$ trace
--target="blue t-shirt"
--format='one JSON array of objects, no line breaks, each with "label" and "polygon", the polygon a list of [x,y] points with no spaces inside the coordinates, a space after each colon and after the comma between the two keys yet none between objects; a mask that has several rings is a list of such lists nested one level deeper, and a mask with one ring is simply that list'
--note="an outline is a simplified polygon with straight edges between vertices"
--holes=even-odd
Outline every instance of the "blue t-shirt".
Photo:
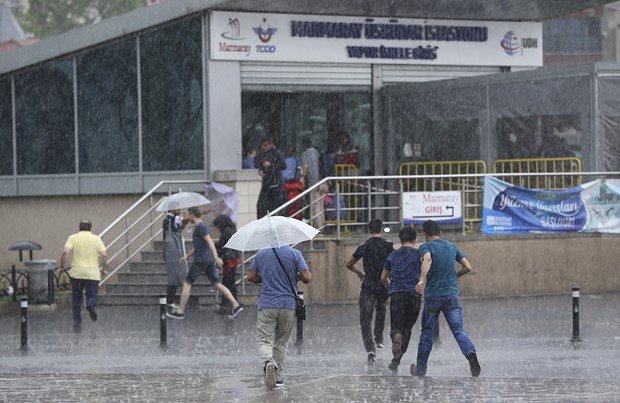
[{"label": "blue t-shirt", "polygon": [[209,263],[214,262],[214,258],[209,247],[209,245],[204,239],[209,233],[208,226],[204,222],[200,222],[200,223],[196,225],[192,235],[194,250],[194,262]]},{"label": "blue t-shirt", "polygon": [[[251,265],[251,270],[257,273],[261,278],[262,287],[258,304],[258,310],[269,308],[276,309],[288,309],[295,310],[296,304],[293,292],[275,255],[273,249],[264,249],[258,251]],[[302,272],[308,270],[307,265],[300,251],[296,250],[289,246],[285,246],[275,249],[294,288],[296,296],[298,291],[297,284],[298,272]]]},{"label": "blue t-shirt", "polygon": [[439,297],[457,295],[459,294],[457,279],[456,274],[455,262],[459,262],[464,258],[464,254],[451,242],[441,239],[437,239],[432,241],[427,242],[420,247],[419,252],[420,257],[423,258],[426,253],[430,253],[432,259],[432,263],[427,277],[427,281],[424,292],[424,297]]},{"label": "blue t-shirt", "polygon": [[401,247],[387,257],[384,268],[390,271],[390,286],[388,290],[389,296],[400,292],[409,293],[415,293],[415,287],[419,280],[421,272],[420,269],[420,256],[417,249],[412,247]]}]

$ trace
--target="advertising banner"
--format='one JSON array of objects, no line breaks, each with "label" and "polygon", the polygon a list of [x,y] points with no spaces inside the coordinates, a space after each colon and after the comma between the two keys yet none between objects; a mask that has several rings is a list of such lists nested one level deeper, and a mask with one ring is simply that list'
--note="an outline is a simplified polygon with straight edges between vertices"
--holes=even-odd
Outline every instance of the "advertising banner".
[{"label": "advertising banner", "polygon": [[484,186],[483,221],[482,232],[486,234],[508,234],[554,232],[597,232],[620,233],[620,180],[601,179],[583,184],[577,187],[563,190],[535,190],[519,187],[492,177],[485,177]]},{"label": "advertising banner", "polygon": [[210,58],[216,60],[332,63],[429,64],[467,66],[542,66],[542,24],[538,22],[399,19],[314,15],[271,14],[215,11],[210,14]]},{"label": "advertising banner", "polygon": [[405,192],[402,197],[403,215],[403,220],[404,224],[421,224],[428,220],[433,220],[437,222],[449,223],[462,221],[462,212],[461,193],[458,191],[440,191],[438,192]]}]

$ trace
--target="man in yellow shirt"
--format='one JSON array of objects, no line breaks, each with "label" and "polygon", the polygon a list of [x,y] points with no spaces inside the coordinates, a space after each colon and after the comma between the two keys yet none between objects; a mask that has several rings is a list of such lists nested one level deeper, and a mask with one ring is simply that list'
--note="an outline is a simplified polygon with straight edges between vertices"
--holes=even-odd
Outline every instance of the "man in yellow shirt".
[{"label": "man in yellow shirt", "polygon": [[71,278],[72,292],[73,322],[74,330],[81,331],[81,324],[82,294],[86,291],[86,308],[92,320],[97,321],[96,303],[99,283],[102,274],[106,274],[107,259],[106,248],[101,238],[91,232],[92,224],[89,220],[84,220],[79,223],[79,232],[68,237],[60,259],[60,272],[64,272],[66,256],[71,255],[71,268],[68,274]]}]

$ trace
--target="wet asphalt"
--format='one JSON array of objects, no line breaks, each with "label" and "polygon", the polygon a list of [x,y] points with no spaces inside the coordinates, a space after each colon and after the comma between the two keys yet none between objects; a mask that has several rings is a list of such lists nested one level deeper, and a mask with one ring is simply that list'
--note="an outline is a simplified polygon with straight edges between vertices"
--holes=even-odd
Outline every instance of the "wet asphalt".
[{"label": "wet asphalt", "polygon": [[160,309],[156,300],[151,307],[98,307],[98,321],[92,322],[85,311],[81,333],[73,332],[70,308],[64,307],[30,306],[27,317],[28,339],[26,348],[22,348],[20,313],[18,303],[0,312],[0,402],[157,402],[161,401],[276,402],[389,402],[400,401],[541,402],[620,401],[620,293],[588,294],[581,290],[579,342],[573,342],[572,295],[462,300],[465,327],[476,346],[482,370],[480,378],[471,378],[467,362],[461,354],[444,320],[440,319],[440,338],[430,357],[427,377],[420,379],[409,374],[409,364],[414,361],[420,330],[419,322],[414,327],[412,342],[396,375],[386,368],[391,358],[388,320],[385,331],[386,347],[378,350],[375,366],[368,366],[361,339],[357,305],[324,306],[315,304],[308,307],[308,319],[303,324],[303,342],[297,343],[298,334],[293,331],[285,373],[285,387],[268,392],[263,383],[255,339],[256,307],[248,305],[236,320],[231,320],[213,307],[190,308],[184,320],[166,319],[166,345],[161,344]]}]

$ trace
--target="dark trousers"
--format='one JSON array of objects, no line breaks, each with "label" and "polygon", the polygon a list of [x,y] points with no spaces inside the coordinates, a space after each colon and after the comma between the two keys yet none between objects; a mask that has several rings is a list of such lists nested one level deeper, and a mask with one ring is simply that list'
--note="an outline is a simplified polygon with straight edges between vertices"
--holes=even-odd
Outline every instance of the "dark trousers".
[{"label": "dark trousers", "polygon": [[[363,342],[367,352],[376,352],[376,343],[383,343],[383,333],[385,324],[386,312],[386,304],[388,296],[386,291],[374,291],[361,289],[359,301],[360,313],[360,322]],[[375,319],[374,332],[372,326],[373,311],[376,311]]]},{"label": "dark trousers", "polygon": [[176,295],[177,289],[179,287],[175,286],[168,285],[167,288],[167,295],[166,300],[167,304],[171,304],[175,302]]},{"label": "dark trousers", "polygon": [[413,327],[419,315],[421,308],[421,295],[416,293],[403,293],[394,293],[390,298],[390,311],[391,327],[390,336],[392,340],[397,333],[400,333],[402,337],[401,344],[401,352],[403,356],[407,350],[411,337]]},{"label": "dark trousers", "polygon": [[[229,289],[235,299],[237,299],[237,292],[236,277],[235,272],[233,269],[232,272],[229,272],[223,273],[222,278],[222,283],[225,287]],[[230,304],[225,299],[225,303]]]},{"label": "dark trousers", "polygon": [[95,280],[88,280],[71,278],[72,294],[72,300],[73,318],[74,324],[78,325],[82,323],[81,313],[83,296],[84,290],[86,294],[86,306],[95,306],[97,298],[98,292],[99,281]]}]

